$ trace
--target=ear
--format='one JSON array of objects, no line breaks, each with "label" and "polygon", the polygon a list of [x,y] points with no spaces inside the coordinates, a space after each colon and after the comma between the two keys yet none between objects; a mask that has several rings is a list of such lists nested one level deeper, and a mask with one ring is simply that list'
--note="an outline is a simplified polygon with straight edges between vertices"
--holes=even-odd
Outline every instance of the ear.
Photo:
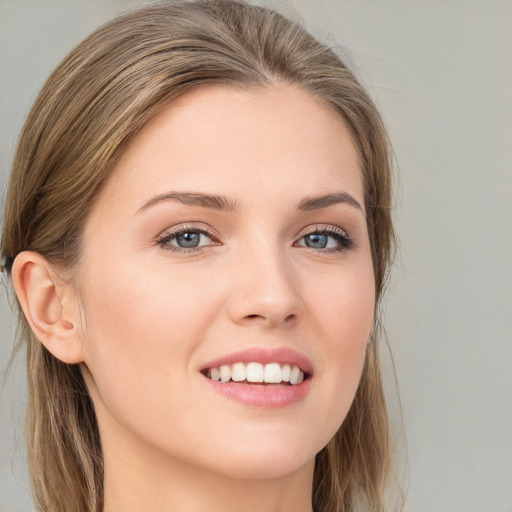
[{"label": "ear", "polygon": [[38,253],[30,251],[22,251],[15,259],[12,269],[12,276],[14,288],[23,311],[29,325],[34,334],[55,357],[64,362],[71,364],[83,362],[83,354],[81,338],[79,334],[78,324],[79,320],[78,309],[78,303],[74,289],[71,284],[62,282],[46,259]]}]

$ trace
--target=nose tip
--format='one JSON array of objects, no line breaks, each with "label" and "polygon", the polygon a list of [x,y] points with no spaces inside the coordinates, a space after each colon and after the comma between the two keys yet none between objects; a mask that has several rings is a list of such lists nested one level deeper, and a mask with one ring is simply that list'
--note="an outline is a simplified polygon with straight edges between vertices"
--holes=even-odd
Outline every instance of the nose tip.
[{"label": "nose tip", "polygon": [[245,271],[243,276],[238,275],[231,299],[230,312],[232,320],[236,323],[249,326],[254,325],[270,328],[280,325],[293,325],[299,321],[303,314],[303,305],[298,292],[297,280],[288,266],[282,262],[273,262],[267,259],[260,264],[258,269],[253,267]]}]

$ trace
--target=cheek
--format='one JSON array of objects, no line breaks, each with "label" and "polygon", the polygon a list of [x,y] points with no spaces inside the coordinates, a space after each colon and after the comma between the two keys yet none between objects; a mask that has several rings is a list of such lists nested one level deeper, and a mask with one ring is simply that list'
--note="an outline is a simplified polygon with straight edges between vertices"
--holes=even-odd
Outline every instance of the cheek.
[{"label": "cheek", "polygon": [[356,351],[367,343],[373,324],[375,304],[375,288],[372,265],[369,261],[357,265],[353,264],[327,275],[308,282],[308,287],[303,296],[308,297],[307,309],[317,312],[312,317],[317,323],[315,327],[321,333],[320,337],[324,340],[327,346],[326,350],[333,354]]},{"label": "cheek", "polygon": [[319,366],[320,370],[315,376],[322,388],[322,408],[331,412],[325,417],[325,437],[321,440],[325,445],[342,424],[351,405],[359,384],[366,354],[366,348],[373,326],[375,302],[375,291],[372,265],[370,263],[342,271],[322,287],[312,286],[308,293],[311,298],[310,308],[316,308],[314,329],[319,333],[317,337],[323,361]]},{"label": "cheek", "polygon": [[216,306],[206,288],[190,282],[185,275],[175,272],[168,279],[162,268],[156,266],[144,271],[132,271],[137,267],[127,262],[94,274],[89,280],[90,285],[84,290],[84,301],[87,305],[85,319],[86,363],[89,368],[102,401],[115,417],[134,419],[151,400],[158,402],[158,398],[166,390],[173,389],[172,397],[178,405],[181,400],[180,386],[184,387],[191,370],[190,362],[191,356],[217,313]]},{"label": "cheek", "polygon": [[206,290],[184,273],[170,271],[157,265],[142,271],[133,269],[138,267],[128,262],[108,271],[99,272],[88,280],[93,284],[87,287],[84,299],[87,305],[86,317],[87,331],[90,338],[107,340],[113,349],[151,351],[151,347],[169,346],[175,337],[185,337],[208,323],[210,313],[212,306],[208,301]]}]

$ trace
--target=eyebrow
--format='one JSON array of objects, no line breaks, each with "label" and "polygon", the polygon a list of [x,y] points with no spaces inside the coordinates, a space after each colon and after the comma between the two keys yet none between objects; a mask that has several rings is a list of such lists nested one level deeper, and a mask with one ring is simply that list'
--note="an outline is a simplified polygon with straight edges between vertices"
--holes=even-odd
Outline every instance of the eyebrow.
[{"label": "eyebrow", "polygon": [[347,204],[359,210],[364,213],[363,209],[357,200],[351,195],[345,192],[336,192],[320,196],[306,197],[299,204],[298,209],[302,211],[308,211],[322,209],[337,204]]},{"label": "eyebrow", "polygon": [[182,192],[173,191],[157,195],[151,198],[140,207],[137,213],[145,210],[158,203],[168,201],[175,201],[186,205],[197,206],[205,208],[231,212],[235,212],[239,210],[237,202],[223,196],[193,192]]},{"label": "eyebrow", "polygon": [[[156,204],[161,202],[174,201],[187,205],[235,213],[240,209],[237,201],[224,196],[194,192],[185,192],[171,191],[153,197],[148,200],[138,209],[137,213],[144,211]],[[359,210],[364,214],[362,207],[354,197],[345,192],[337,192],[324,195],[308,197],[301,200],[298,206],[298,211],[309,211],[323,209],[336,204],[347,204]]]}]

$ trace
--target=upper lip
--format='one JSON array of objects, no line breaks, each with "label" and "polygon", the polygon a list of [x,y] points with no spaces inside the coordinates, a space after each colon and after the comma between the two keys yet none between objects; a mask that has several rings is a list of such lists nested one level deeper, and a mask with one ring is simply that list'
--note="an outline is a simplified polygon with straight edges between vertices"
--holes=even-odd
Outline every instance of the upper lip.
[{"label": "upper lip", "polygon": [[239,362],[258,362],[264,364],[276,362],[282,364],[288,364],[297,366],[307,374],[311,376],[313,372],[313,364],[306,356],[293,349],[287,347],[269,348],[256,347],[234,352],[220,357],[206,363],[199,369],[202,371],[211,368],[232,364]]}]

